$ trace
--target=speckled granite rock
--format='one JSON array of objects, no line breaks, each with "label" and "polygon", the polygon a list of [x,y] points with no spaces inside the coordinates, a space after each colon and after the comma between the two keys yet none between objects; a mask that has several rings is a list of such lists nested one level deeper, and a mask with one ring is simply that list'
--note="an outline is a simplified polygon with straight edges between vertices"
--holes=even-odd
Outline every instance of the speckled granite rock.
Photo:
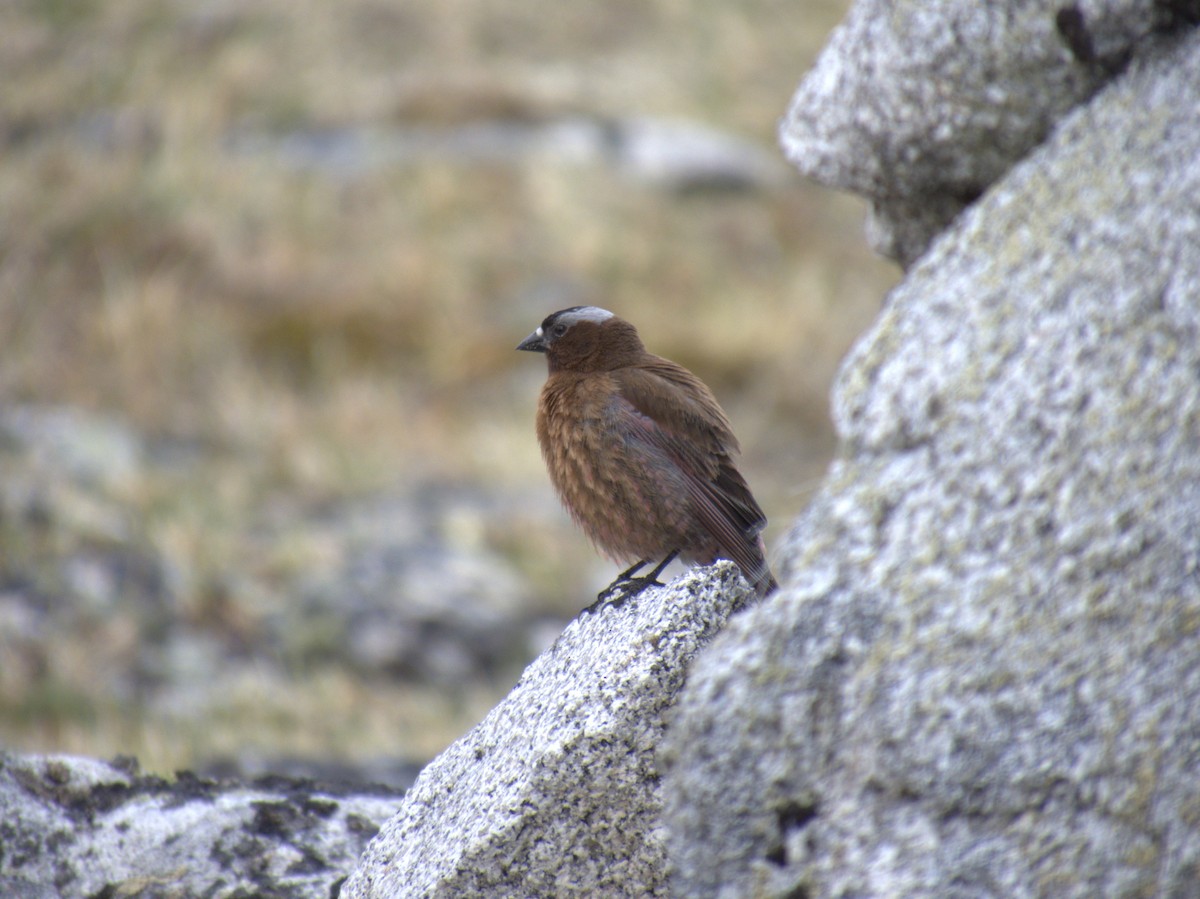
[{"label": "speckled granite rock", "polygon": [[1134,60],[1122,78],[1059,124],[1052,137],[959,219],[893,292],[880,319],[847,360],[834,396],[843,449],[817,498],[787,539],[780,594],[732,622],[693,669],[669,737],[664,792],[675,891],[685,896],[1196,896],[1200,877],[1200,417],[1200,43],[1195,32]]},{"label": "speckled granite rock", "polygon": [[1195,3],[1156,0],[1088,0],[1071,4],[1057,0],[1004,0],[982,4],[971,0],[944,0],[934,3],[898,3],[893,0],[858,0],[798,89],[780,131],[784,151],[801,171],[830,186],[861,193],[871,201],[873,213],[868,232],[875,249],[908,265],[923,253],[933,238],[968,204],[1045,138],[1060,117],[1122,72],[1130,57],[1164,32],[1172,31],[1196,16]]},{"label": "speckled granite rock", "polygon": [[666,895],[666,868],[659,821],[661,806],[656,751],[691,658],[751,596],[733,564],[690,572],[667,587],[647,591],[621,605],[580,615],[554,645],[531,665],[509,696],[479,725],[430,763],[408,794],[398,815],[385,825],[342,890],[343,899],[380,899],[403,896],[444,897],[513,896],[534,897]]},{"label": "speckled granite rock", "polygon": [[326,899],[381,823],[398,806],[398,795],[344,794],[309,783],[267,777],[252,785],[224,784],[183,775],[173,781],[138,774],[135,763],[110,763],[69,756],[0,756],[0,896],[279,896]]}]

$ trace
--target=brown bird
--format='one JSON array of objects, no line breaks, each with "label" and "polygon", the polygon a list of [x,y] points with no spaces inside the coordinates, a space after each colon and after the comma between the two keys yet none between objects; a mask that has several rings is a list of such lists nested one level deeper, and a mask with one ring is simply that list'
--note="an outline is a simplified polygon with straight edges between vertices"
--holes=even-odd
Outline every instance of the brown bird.
[{"label": "brown bird", "polygon": [[[610,312],[594,306],[578,306],[552,313],[516,349],[545,353],[550,373],[538,401],[536,432],[553,483],[567,510],[600,550],[615,561],[635,561],[600,597],[632,581],[641,589],[651,584],[676,555],[690,563],[709,564],[720,558],[734,561],[760,597],[778,588],[766,562],[761,533],[767,520],[733,461],[739,447],[728,420],[710,390],[684,367],[647,351],[633,326]],[[637,571],[657,558],[663,561],[646,577],[634,577]]]}]

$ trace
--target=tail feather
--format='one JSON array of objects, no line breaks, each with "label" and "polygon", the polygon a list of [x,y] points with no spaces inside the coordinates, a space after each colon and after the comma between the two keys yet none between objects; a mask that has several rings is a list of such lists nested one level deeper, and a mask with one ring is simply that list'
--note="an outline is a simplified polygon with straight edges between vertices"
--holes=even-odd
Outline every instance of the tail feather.
[{"label": "tail feather", "polygon": [[753,538],[753,544],[743,547],[743,552],[738,555],[742,557],[736,560],[744,576],[754,589],[759,598],[764,598],[779,589],[778,583],[775,579],[766,560],[765,544],[760,536],[747,534]]},{"label": "tail feather", "polygon": [[759,598],[764,598],[770,595],[779,589],[779,585],[768,568],[764,568],[762,575],[751,583],[754,588],[756,593]]}]

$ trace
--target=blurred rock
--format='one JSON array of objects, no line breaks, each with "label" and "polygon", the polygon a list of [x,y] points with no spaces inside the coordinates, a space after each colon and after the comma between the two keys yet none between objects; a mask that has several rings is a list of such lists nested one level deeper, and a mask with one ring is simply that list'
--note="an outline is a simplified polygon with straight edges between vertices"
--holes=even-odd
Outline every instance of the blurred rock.
[{"label": "blurred rock", "polygon": [[710,190],[748,190],[777,188],[787,183],[792,176],[785,164],[775,156],[752,142],[689,122],[636,118],[611,123],[608,132],[608,150],[619,170],[630,177],[678,192]]},{"label": "blurred rock", "polygon": [[877,251],[910,266],[955,216],[1046,137],[1057,120],[1119,74],[1133,54],[1152,45],[1159,33],[1185,25],[1184,4],[1144,0],[1091,0],[1074,4],[1056,1],[979,3],[961,0],[931,4],[896,4],[886,0],[857,0],[796,93],[779,133],[787,156],[804,173],[828,185],[860,193],[870,200],[874,216],[868,232]]},{"label": "blurred rock", "polygon": [[134,153],[147,156],[160,149],[163,141],[163,122],[154,111],[134,108],[116,109],[101,109],[90,112],[73,124],[74,135],[83,145],[96,152],[105,153]]},{"label": "blurred rock", "polygon": [[267,756],[242,751],[238,756],[216,759],[200,767],[197,772],[200,776],[220,780],[253,783],[274,778],[283,778],[294,781],[314,782],[343,793],[360,792],[364,793],[391,792],[399,796],[412,786],[424,763],[393,758],[379,758],[354,762],[283,755]]},{"label": "blurred rock", "polygon": [[691,659],[752,596],[732,563],[710,569],[696,570],[665,588],[649,590],[617,606],[607,606],[577,618],[554,645],[529,667],[512,693],[484,721],[433,761],[421,774],[398,813],[372,843],[342,891],[345,899],[404,896],[665,896],[666,870],[659,821],[661,806],[656,752]]},{"label": "blurred rock", "polygon": [[127,481],[136,474],[144,456],[142,441],[130,429],[115,421],[68,407],[15,406],[0,409],[0,450],[36,462],[43,470],[60,472],[69,478],[92,484],[111,486]]},{"label": "blurred rock", "polygon": [[90,646],[90,677],[107,680],[113,695],[128,697],[137,691],[144,673],[137,647],[154,644],[171,628],[176,612],[166,569],[141,527],[138,513],[123,496],[139,478],[145,458],[141,439],[121,423],[67,408],[29,406],[0,409],[0,622],[0,654],[7,662],[0,676],[12,687],[53,676],[66,637]]},{"label": "blurred rock", "polygon": [[442,125],[414,124],[389,128],[374,126],[348,126],[297,130],[280,135],[248,128],[233,132],[228,138],[227,149],[236,154],[269,155],[296,169],[313,170],[340,177],[355,177],[382,167],[451,163],[459,165],[576,165],[609,166],[628,178],[673,191],[770,189],[793,177],[786,165],[771,152],[749,141],[691,122],[638,118],[607,120],[575,114],[539,120],[488,118]]},{"label": "blurred rock", "polygon": [[408,495],[344,504],[293,526],[309,540],[332,547],[329,564],[308,569],[296,585],[297,598],[269,618],[264,625],[266,639],[290,657],[334,659],[361,672],[452,685],[517,667],[536,653],[530,637],[532,622],[523,605],[528,590],[506,561],[487,549],[475,535],[488,517],[502,513],[484,493],[450,485],[425,484]]},{"label": "blurred rock", "polygon": [[[731,623],[693,668],[668,739],[664,796],[675,892],[689,896],[1195,896],[1200,882],[1200,652],[1200,118],[1200,32],[1140,48],[1121,78],[1055,126],[1047,143],[1016,165],[938,241],[890,297],[880,319],[847,360],[833,399],[843,448],[820,493],[788,537],[781,577],[785,590]],[[1038,79],[1048,43],[989,58],[1002,87],[1021,63]],[[942,111],[974,102],[977,75],[957,83],[925,73]],[[880,123],[902,117],[887,68],[861,68],[877,85]],[[958,35],[970,20],[952,3],[921,11],[949,17],[938,28],[925,20],[915,36]],[[977,6],[985,21],[1030,15],[1028,3]],[[951,141],[944,152],[973,167],[975,142]],[[1014,149],[1039,131],[1033,111],[1015,126]],[[871,27],[886,30],[913,13],[890,7]],[[866,5],[839,39],[862,26]]]},{"label": "blurred rock", "polygon": [[206,618],[184,610],[177,571],[191,562],[166,557],[137,501],[139,484],[165,470],[174,478],[200,478],[204,452],[146,449],[141,438],[117,422],[65,408],[22,407],[0,411],[0,647],[9,664],[2,676],[11,684],[55,678],[71,667],[65,645],[88,646],[90,677],[117,695],[202,709],[230,672],[248,666],[339,664],[372,675],[454,686],[515,671],[538,651],[543,636],[539,621],[526,608],[529,589],[508,561],[489,548],[484,534],[512,498],[490,496],[472,486],[424,484],[364,502],[327,503],[317,510],[288,502],[285,509],[247,508],[232,525],[269,551],[298,544],[318,547],[311,556],[285,570],[255,568],[191,572],[187,589],[219,594]]},{"label": "blurred rock", "polygon": [[[446,690],[445,715],[455,714],[455,697],[466,708],[508,683],[546,643],[546,621],[528,609],[530,588],[489,544],[491,524],[511,497],[489,496],[479,487],[430,483],[365,500],[327,500],[318,507],[291,498],[194,515],[187,492],[179,499],[189,528],[197,518],[231,530],[204,537],[236,549],[220,558],[190,556],[195,544],[154,533],[177,522],[159,500],[152,513],[143,506],[166,494],[172,484],[202,483],[221,465],[253,464],[236,458],[215,461],[209,451],[143,450],[141,439],[121,424],[65,409],[30,407],[0,415],[0,688],[10,733],[42,746],[60,726],[68,732],[94,729],[102,740],[149,738],[187,752],[189,731],[210,720],[215,738],[197,751],[199,765],[210,744],[234,748],[208,770],[246,777],[270,771],[263,758],[238,747],[262,743],[262,735],[243,732],[258,715],[273,715],[271,728],[296,715],[306,722],[325,713],[321,706],[361,694],[350,686],[354,674],[382,682],[390,697],[414,691]],[[301,741],[309,758],[273,756],[279,773],[305,774],[348,784],[386,783],[399,791],[416,775],[412,761],[347,764],[317,755],[323,739]],[[446,741],[460,730],[429,713],[429,729],[447,728]]]},{"label": "blurred rock", "polygon": [[128,760],[109,763],[67,756],[0,756],[0,892],[13,897],[76,896],[284,896],[323,899],[336,894],[336,886],[383,820],[394,812],[399,796],[384,791],[345,793],[308,782],[278,778],[253,785],[216,782],[181,773],[174,781],[140,775]]},{"label": "blurred rock", "polygon": [[40,884],[22,877],[11,877],[0,875],[0,894],[9,899],[61,899],[62,894],[48,884]]}]

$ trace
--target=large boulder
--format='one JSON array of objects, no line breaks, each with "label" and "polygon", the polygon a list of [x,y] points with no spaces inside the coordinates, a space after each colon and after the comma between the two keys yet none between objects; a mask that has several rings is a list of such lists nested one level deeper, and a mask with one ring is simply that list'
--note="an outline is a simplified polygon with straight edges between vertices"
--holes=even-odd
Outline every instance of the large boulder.
[{"label": "large boulder", "polygon": [[387,791],[344,790],[273,777],[251,784],[221,783],[185,774],[171,781],[141,774],[133,761],[106,762],[70,756],[0,756],[0,896],[45,899],[63,896],[252,896],[327,899],[383,821],[395,810],[399,797]]},{"label": "large boulder", "polygon": [[857,0],[796,93],[779,132],[786,153],[802,172],[828,185],[860,193],[872,202],[869,236],[877,251],[910,265],[959,212],[1043,140],[1064,114],[1121,73],[1134,54],[1154,41],[1157,35],[1194,19],[1198,12],[1192,0],[1020,0],[980,3],[975,0],[899,3],[894,0]]},{"label": "large boulder", "polygon": [[[1147,42],[1109,86],[1057,123],[1047,141],[1014,166],[942,235],[890,296],[881,317],[844,364],[833,402],[843,448],[816,499],[787,537],[781,592],[733,621],[694,667],[668,739],[664,816],[678,896],[1200,896],[1200,251],[1200,34],[1189,33]],[[1024,12],[1040,4],[980,4],[981,15]]]},{"label": "large boulder", "polygon": [[639,897],[667,895],[667,869],[660,823],[662,804],[656,753],[691,659],[752,596],[735,565],[725,562],[711,569],[693,571],[665,588],[654,588],[622,603],[603,606],[576,619],[549,650],[531,664],[511,694],[475,728],[440,755],[423,771],[398,812],[372,843],[342,891],[342,899],[388,899],[405,896]]}]

